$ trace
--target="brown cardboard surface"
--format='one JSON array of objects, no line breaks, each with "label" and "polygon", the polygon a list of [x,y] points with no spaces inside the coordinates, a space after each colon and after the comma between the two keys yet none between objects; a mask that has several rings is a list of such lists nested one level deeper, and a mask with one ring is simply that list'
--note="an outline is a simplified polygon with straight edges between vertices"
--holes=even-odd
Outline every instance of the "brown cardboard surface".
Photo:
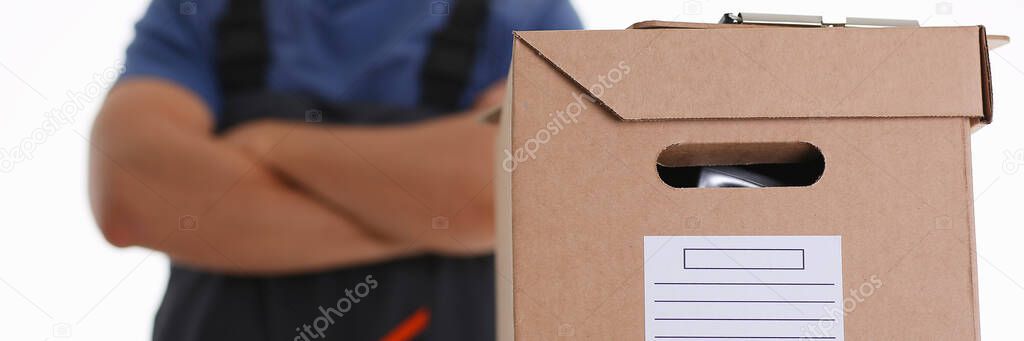
[{"label": "brown cardboard surface", "polygon": [[988,40],[986,34],[986,30],[983,26],[979,26],[980,30],[979,53],[980,61],[982,66],[981,71],[982,101],[984,114],[982,120],[986,124],[992,122],[992,91],[991,72],[989,56],[989,49]]},{"label": "brown cardboard surface", "polygon": [[649,20],[635,23],[628,27],[630,29],[657,29],[666,28],[689,29],[704,29],[727,28],[758,28],[758,25],[727,25],[703,23],[693,23],[656,20]]},{"label": "brown cardboard surface", "polygon": [[658,155],[657,164],[670,167],[735,165],[794,163],[800,161],[809,154],[817,154],[814,146],[804,142],[756,142],[752,143],[685,143],[675,144],[667,147]]},{"label": "brown cardboard surface", "polygon": [[[505,174],[499,173],[495,176],[494,185],[495,198],[496,240],[495,274],[496,294],[496,340],[514,340],[513,313],[512,261],[511,194],[511,178]],[[511,138],[511,114],[493,114],[492,119],[500,120],[500,127],[495,146],[495,155],[503,155],[503,150],[508,149]],[[512,92],[515,87],[514,79],[510,77],[506,81],[506,95],[501,112],[512,113]],[[495,157],[495,169],[502,173],[501,157]],[[514,66],[510,66],[509,75],[514,73]]]},{"label": "brown cardboard surface", "polygon": [[[551,31],[518,32],[518,39],[579,84],[594,85],[605,72],[621,60],[633,66],[630,77],[616,84],[616,90],[592,95],[623,119],[640,120],[683,118],[721,118],[931,116],[984,117],[983,92],[978,78],[983,72],[979,53],[979,27],[903,28],[866,29],[856,28],[803,28],[769,27],[753,29],[743,28],[598,31],[577,31],[569,39],[565,32]],[[929,87],[917,86],[923,81],[928,81]]]},{"label": "brown cardboard surface", "polygon": [[[515,40],[510,85],[497,148],[499,166],[507,153],[534,142],[534,156],[516,164],[511,172],[497,166],[499,340],[549,340],[570,331],[573,338],[587,340],[634,340],[644,338],[643,236],[652,235],[842,235],[844,288],[849,292],[876,275],[884,284],[845,316],[846,340],[975,340],[979,337],[969,144],[971,122],[983,119],[983,72],[979,27],[904,29],[747,29],[520,32]],[[753,189],[676,189],[661,182],[655,169],[660,152],[673,144],[790,143],[808,142],[824,154],[826,167],[821,179],[812,186]],[[581,92],[623,61],[631,71],[598,97],[600,102],[579,101]],[[582,112],[539,145],[537,138],[570,103],[579,103]]]},{"label": "brown cardboard surface", "polygon": [[988,35],[986,40],[989,46],[989,50],[993,50],[1006,45],[1010,43],[1010,37],[1005,35]]}]

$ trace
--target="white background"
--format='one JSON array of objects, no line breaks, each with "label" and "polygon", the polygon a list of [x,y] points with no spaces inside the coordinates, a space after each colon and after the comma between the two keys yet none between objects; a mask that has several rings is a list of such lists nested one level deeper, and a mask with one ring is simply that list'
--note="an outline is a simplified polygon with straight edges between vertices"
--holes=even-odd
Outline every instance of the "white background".
[{"label": "white background", "polygon": [[[0,340],[148,340],[153,317],[160,300],[168,272],[166,257],[141,249],[114,249],[104,242],[94,224],[88,206],[85,177],[88,132],[100,98],[75,113],[76,123],[65,126],[36,147],[32,159],[17,163],[12,171],[0,173]],[[68,101],[67,91],[83,92],[93,79],[93,75],[118,64],[132,35],[132,25],[142,13],[147,2],[132,0],[109,1],[3,0],[0,26],[0,148],[13,148],[43,123],[44,114]],[[1004,169],[1010,153],[1024,152],[1024,117],[1017,114],[1024,106],[1024,44],[1012,44],[992,53],[992,64],[995,93],[995,124],[973,134],[974,170],[982,327],[984,340],[1019,339],[1020,307],[1024,306],[1024,227],[1020,223],[1020,196],[1024,187],[1024,170]],[[643,19],[715,22],[723,12],[743,11],[918,19],[930,26],[986,24],[990,33],[1011,35],[1024,39],[1024,24],[1020,22],[1024,1],[952,1],[950,8],[933,1],[709,1],[574,1],[588,29],[618,29]],[[203,10],[203,0],[198,0],[199,11]]]}]

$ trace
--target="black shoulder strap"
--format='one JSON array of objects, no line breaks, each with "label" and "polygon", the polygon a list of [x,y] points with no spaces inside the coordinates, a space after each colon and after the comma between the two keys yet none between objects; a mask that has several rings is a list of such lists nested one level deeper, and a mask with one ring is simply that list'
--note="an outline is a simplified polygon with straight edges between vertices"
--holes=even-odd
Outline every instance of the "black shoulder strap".
[{"label": "black shoulder strap", "polygon": [[238,94],[260,91],[265,88],[266,72],[270,58],[269,47],[262,0],[228,0],[225,11],[216,25],[217,44],[216,51],[216,68],[222,94],[225,98]]},{"label": "black shoulder strap", "polygon": [[218,129],[223,130],[243,121],[260,117],[301,118],[304,112],[314,109],[321,111],[324,120],[355,123],[388,122],[393,115],[395,122],[416,119],[432,110],[449,111],[454,110],[469,81],[478,44],[488,16],[488,0],[457,0],[449,13],[446,2],[434,2],[445,7],[432,7],[430,15],[448,14],[448,21],[444,28],[434,33],[421,74],[421,92],[420,105],[426,110],[420,115],[373,109],[388,107],[364,103],[325,103],[308,95],[273,93],[266,88],[266,76],[271,56],[264,11],[264,0],[228,0],[225,10],[216,25],[216,70],[224,105]]},{"label": "black shoulder strap", "polygon": [[[443,29],[434,33],[431,40],[431,46],[424,63],[421,75],[421,105],[440,110],[454,110],[471,77],[478,44],[482,38],[489,16],[489,0],[457,0],[451,9],[447,23]],[[435,2],[443,7],[431,9],[433,15],[442,14],[447,10],[447,2]]]}]

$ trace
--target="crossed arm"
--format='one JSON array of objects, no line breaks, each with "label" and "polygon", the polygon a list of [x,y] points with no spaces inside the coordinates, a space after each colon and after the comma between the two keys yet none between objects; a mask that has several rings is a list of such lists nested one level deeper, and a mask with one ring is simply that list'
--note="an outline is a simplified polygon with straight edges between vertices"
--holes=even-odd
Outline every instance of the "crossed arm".
[{"label": "crossed arm", "polygon": [[[120,82],[109,95],[93,127],[90,186],[94,213],[106,239],[116,246],[141,246],[164,252],[176,262],[214,271],[253,274],[293,273],[375,262],[424,253],[467,255],[486,253],[493,243],[490,153],[495,129],[477,124],[468,112],[424,123],[382,128],[317,125],[273,121],[253,122],[221,136],[214,135],[210,110],[192,93],[167,81],[139,78]],[[432,229],[434,216],[448,222],[448,229]],[[181,226],[182,220],[197,219],[195,229]]]}]

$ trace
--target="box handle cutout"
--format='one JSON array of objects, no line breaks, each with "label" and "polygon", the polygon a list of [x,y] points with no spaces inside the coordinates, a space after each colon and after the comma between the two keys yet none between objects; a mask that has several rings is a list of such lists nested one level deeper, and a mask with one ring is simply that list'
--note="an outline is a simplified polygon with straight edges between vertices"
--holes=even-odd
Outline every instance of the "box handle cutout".
[{"label": "box handle cutout", "polygon": [[764,143],[682,143],[670,145],[659,154],[657,161],[657,173],[664,183],[675,188],[745,188],[810,186],[818,181],[824,171],[825,166],[823,154],[816,146],[805,142],[768,142]]}]

